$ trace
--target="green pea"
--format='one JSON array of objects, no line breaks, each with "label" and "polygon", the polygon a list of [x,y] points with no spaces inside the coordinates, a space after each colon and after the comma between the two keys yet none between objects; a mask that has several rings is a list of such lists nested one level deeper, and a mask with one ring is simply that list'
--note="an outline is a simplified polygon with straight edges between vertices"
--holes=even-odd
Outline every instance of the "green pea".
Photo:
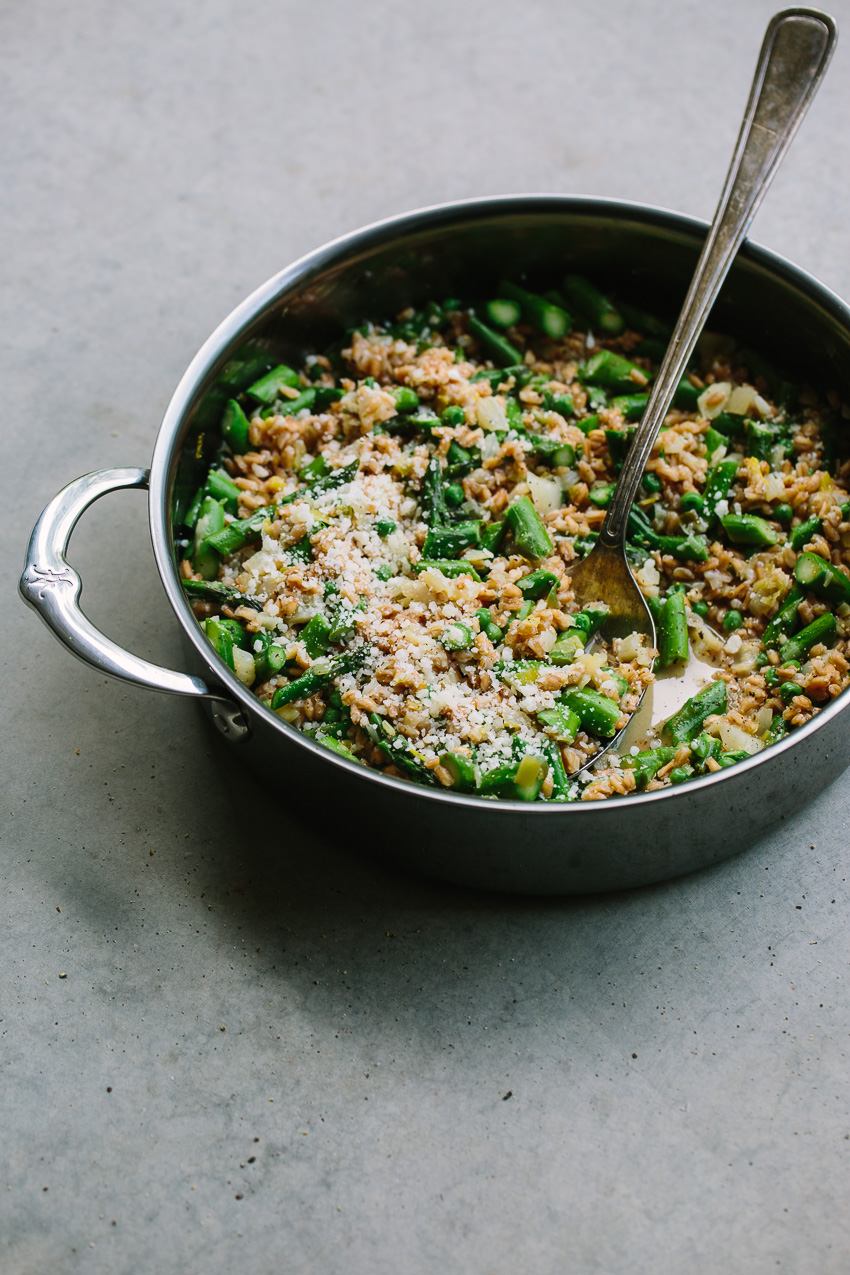
[{"label": "green pea", "polygon": [[464,424],[466,416],[464,408],[458,405],[451,405],[444,409],[440,417],[441,423],[449,426],[456,427]]},{"label": "green pea", "polygon": [[733,608],[729,610],[723,618],[722,623],[723,630],[730,632],[741,628],[744,622],[743,616],[739,610]]},{"label": "green pea", "polygon": [[710,608],[706,602],[700,600],[691,604],[691,610],[697,615],[704,618],[708,613]]},{"label": "green pea", "polygon": [[774,519],[784,525],[789,525],[793,518],[794,512],[791,505],[783,502],[775,506],[773,512]]}]

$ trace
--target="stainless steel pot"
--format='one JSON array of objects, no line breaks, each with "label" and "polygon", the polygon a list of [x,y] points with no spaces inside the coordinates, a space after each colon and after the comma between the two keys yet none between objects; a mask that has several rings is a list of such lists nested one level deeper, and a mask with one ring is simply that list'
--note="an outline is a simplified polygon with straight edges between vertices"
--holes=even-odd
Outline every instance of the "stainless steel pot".
[{"label": "stainless steel pot", "polygon": [[[477,200],[427,209],[367,227],[319,249],[276,275],[233,311],[201,348],[177,387],[158,434],[151,469],[111,469],[84,476],[63,489],[44,511],[32,535],[20,592],[68,648],[98,670],[150,688],[193,697],[203,703],[221,733],[276,790],[316,804],[323,818],[345,811],[340,836],[426,874],[484,888],[529,893],[581,893],[636,886],[685,873],[737,853],[822,791],[850,762],[847,692],[784,741],[745,762],[679,787],[605,802],[558,805],[497,802],[418,787],[347,762],[294,730],[263,706],[221,662],[203,636],[180,587],[172,532],[214,449],[223,403],[258,350],[292,363],[338,339],[344,328],[435,298],[487,295],[507,270],[554,281],[573,268],[650,309],[677,312],[706,232],[706,224],[666,211],[614,200],[529,196]],[[94,628],[79,609],[81,582],[64,557],[75,521],[96,498],[120,488],[149,486],[150,528],[158,570],[181,631],[189,673],[168,671],[129,654]],[[794,379],[809,381],[850,401],[850,309],[814,278],[765,249],[747,243],[733,267],[709,325],[768,356]]]}]

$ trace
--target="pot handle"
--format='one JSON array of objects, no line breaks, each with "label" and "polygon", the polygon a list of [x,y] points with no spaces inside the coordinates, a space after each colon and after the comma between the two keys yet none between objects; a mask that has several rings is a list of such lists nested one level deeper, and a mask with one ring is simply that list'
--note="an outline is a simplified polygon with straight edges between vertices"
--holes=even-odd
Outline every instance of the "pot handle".
[{"label": "pot handle", "polygon": [[75,655],[98,670],[132,684],[159,691],[213,701],[213,719],[220,732],[233,741],[247,737],[249,729],[239,706],[212,689],[200,678],[156,665],[129,652],[100,632],[83,613],[79,604],[83,581],[66,560],[65,553],[73,530],[79,518],[96,499],[115,490],[148,487],[149,471],[138,468],[115,468],[97,471],[84,475],[63,488],[45,508],[33,530],[19,587],[23,600],[36,611],[58,639]]}]

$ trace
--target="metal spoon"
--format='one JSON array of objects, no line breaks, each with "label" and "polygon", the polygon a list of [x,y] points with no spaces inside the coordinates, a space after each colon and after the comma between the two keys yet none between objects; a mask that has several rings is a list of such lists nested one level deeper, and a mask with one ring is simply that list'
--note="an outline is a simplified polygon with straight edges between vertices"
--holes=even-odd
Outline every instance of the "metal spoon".
[{"label": "metal spoon", "polygon": [[[610,610],[600,636],[607,640],[636,633],[644,634],[649,647],[655,647],[656,639],[652,617],[626,558],[625,543],[629,512],[656,437],[708,315],[755,214],[827,68],[837,40],[837,27],[832,17],[815,9],[793,8],[776,13],[767,27],[743,121],[724,188],[689,290],[645,410],[630,447],[594,549],[570,571],[573,590],[580,608],[602,600]],[[603,752],[614,746],[623,734],[622,730],[604,745]],[[596,753],[584,766],[594,762],[602,753]]]}]

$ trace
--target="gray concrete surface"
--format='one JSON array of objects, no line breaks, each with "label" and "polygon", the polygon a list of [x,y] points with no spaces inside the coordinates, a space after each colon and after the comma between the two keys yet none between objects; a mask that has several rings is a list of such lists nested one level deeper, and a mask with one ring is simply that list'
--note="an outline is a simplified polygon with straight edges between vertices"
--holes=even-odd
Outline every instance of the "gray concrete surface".
[{"label": "gray concrete surface", "polygon": [[[298,822],[294,792],[261,793],[187,704],[130,690],[75,663],[13,596],[28,531],[43,505],[69,478],[102,465],[146,463],[170,391],[203,337],[244,294],[298,254],[378,216],[453,197],[533,189],[624,196],[711,216],[771,3],[681,0],[655,4],[375,0],[363,7],[336,0],[82,1],[11,0],[0,8],[3,119],[2,192],[4,694],[0,1026],[0,1269],[9,1274],[251,1271],[335,1275],[765,1272],[836,1273],[850,1270],[847,940],[849,774],[779,833],[719,869],[634,894],[547,902],[471,894],[369,866],[323,836],[320,816]],[[756,236],[850,297],[848,111],[850,96],[850,3],[831,5],[846,31],[829,76],[757,221]],[[141,654],[179,665],[178,646],[147,544],[144,498],[133,494],[104,501],[82,523],[72,543],[91,616]]]}]

